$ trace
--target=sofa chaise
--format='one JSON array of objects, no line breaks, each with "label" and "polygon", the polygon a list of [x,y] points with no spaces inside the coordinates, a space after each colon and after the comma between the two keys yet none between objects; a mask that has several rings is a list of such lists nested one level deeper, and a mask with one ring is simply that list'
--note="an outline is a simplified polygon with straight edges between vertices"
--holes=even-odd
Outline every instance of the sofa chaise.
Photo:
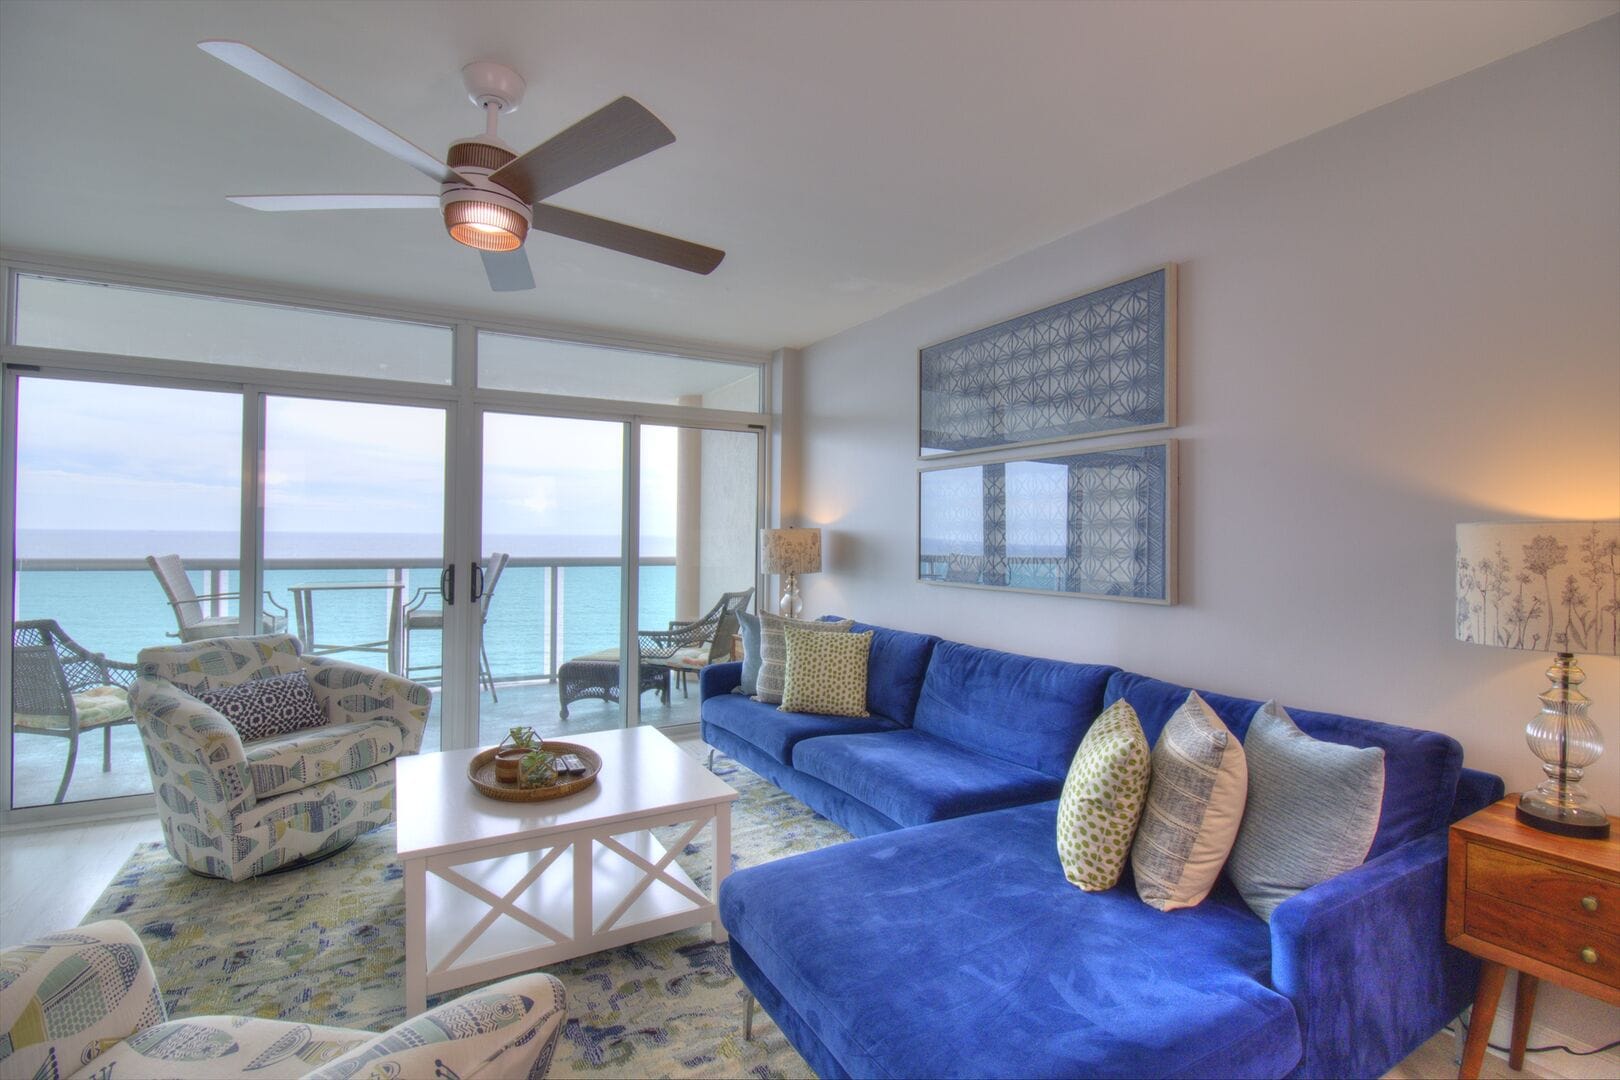
[{"label": "sofa chaise", "polygon": [[[1388,1070],[1457,1014],[1471,999],[1478,963],[1444,943],[1446,826],[1501,796],[1501,779],[1463,767],[1461,746],[1445,735],[1325,713],[1289,710],[1299,728],[1318,739],[1384,749],[1386,782],[1378,830],[1366,863],[1284,901],[1268,923],[1250,911],[1226,877],[1199,906],[1163,913],[1139,900],[1130,873],[1109,892],[1085,893],[1065,880],[1055,849],[1057,801],[1069,760],[1094,717],[1122,697],[1136,710],[1151,744],[1190,690],[1114,668],[1024,657],[857,623],[855,630],[874,629],[866,720],[800,716],[734,694],[739,664],[713,665],[701,677],[703,738],[863,839],[736,872],[722,885],[720,908],[737,974],[820,1076],[1374,1076]],[[1205,692],[1206,700],[1240,740],[1261,702]]]}]

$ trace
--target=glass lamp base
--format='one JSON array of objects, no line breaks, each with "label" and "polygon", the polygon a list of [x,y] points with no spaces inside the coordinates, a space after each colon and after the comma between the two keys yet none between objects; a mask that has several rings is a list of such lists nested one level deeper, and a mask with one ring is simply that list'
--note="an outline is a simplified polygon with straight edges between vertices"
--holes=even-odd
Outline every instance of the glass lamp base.
[{"label": "glass lamp base", "polygon": [[1546,798],[1536,791],[1521,794],[1516,810],[1516,817],[1523,824],[1552,833],[1580,838],[1603,839],[1610,836],[1611,826],[1602,808],[1597,806],[1567,806]]}]

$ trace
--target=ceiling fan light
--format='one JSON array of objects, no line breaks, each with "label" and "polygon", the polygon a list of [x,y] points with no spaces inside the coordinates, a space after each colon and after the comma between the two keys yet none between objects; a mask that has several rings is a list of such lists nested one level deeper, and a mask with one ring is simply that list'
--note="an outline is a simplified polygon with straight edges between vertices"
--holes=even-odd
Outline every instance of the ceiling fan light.
[{"label": "ceiling fan light", "polygon": [[444,205],[444,221],[451,237],[461,244],[482,251],[502,252],[514,250],[523,245],[530,223],[520,214],[496,203],[470,199],[462,199]]}]

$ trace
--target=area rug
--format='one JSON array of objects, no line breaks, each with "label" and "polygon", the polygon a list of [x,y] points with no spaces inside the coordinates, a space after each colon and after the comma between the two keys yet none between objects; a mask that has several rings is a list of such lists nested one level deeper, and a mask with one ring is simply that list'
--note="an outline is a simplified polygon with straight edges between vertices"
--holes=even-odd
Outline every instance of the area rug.
[{"label": "area rug", "polygon": [[[312,868],[235,884],[195,876],[173,861],[160,844],[140,844],[84,920],[121,919],[137,929],[152,960],[171,1015],[241,1014],[384,1031],[404,1019],[404,876],[395,858],[393,830],[369,833],[346,851]],[[550,1076],[809,1077],[812,1071],[762,1013],[757,1015],[754,1040],[742,1039],[743,988],[730,967],[727,949],[701,927],[543,968],[567,986],[570,1016]],[[733,809],[733,865],[741,868],[847,840],[850,834],[728,758],[716,757],[715,771],[741,794]],[[676,857],[700,887],[709,884],[709,830]],[[667,844],[679,838],[678,829],[658,831]]]}]

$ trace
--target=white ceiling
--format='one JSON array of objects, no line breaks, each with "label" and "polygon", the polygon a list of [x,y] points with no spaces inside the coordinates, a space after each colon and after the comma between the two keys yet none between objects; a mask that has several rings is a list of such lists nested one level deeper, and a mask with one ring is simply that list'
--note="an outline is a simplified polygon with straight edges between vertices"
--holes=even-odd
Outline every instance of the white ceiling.
[{"label": "white ceiling", "polygon": [[[756,349],[810,343],[1022,252],[1315,131],[1620,10],[1616,2],[1026,3],[452,2],[6,2],[0,3],[0,242],[13,249],[102,259],[647,336]],[[530,241],[537,291],[491,295],[475,254],[452,243],[429,211],[263,215],[225,203],[227,194],[433,191],[432,182],[195,49],[204,37],[249,42],[435,153],[481,126],[458,81],[463,63],[486,56],[512,65],[529,79],[528,98],[501,131],[521,151],[623,93],[639,99],[675,130],[677,143],[559,195],[556,203],[724,248],[728,259],[707,279],[544,235]]]}]

